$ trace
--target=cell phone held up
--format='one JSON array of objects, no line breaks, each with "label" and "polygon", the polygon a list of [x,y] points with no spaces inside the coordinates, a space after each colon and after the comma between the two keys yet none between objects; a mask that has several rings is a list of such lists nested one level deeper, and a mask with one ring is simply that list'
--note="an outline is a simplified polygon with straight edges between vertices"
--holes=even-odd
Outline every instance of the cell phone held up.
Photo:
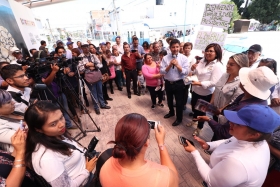
[{"label": "cell phone held up", "polygon": [[132,54],[133,53],[137,52],[137,50],[131,50]]},{"label": "cell phone held up", "polygon": [[148,119],[149,126],[150,124],[150,129],[155,129],[155,126],[156,128],[159,123],[160,125],[160,122],[159,121],[149,120]]},{"label": "cell phone held up", "polygon": [[190,145],[191,143],[194,147],[195,146],[193,142],[190,140],[185,138],[185,137],[178,135],[178,139],[180,144],[184,146],[188,146],[187,142],[186,141],[187,139],[189,143],[190,141]]}]

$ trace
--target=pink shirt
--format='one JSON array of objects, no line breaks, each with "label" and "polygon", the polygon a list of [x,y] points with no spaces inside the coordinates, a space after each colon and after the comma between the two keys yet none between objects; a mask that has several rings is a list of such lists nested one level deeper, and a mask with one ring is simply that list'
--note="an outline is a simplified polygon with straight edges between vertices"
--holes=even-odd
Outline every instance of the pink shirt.
[{"label": "pink shirt", "polygon": [[159,74],[160,72],[159,67],[157,67],[157,66],[153,68],[147,65],[143,65],[142,68],[142,72],[146,80],[146,84],[147,86],[156,87],[158,82],[158,80],[157,82],[158,78],[154,78],[152,77],[156,74]]}]

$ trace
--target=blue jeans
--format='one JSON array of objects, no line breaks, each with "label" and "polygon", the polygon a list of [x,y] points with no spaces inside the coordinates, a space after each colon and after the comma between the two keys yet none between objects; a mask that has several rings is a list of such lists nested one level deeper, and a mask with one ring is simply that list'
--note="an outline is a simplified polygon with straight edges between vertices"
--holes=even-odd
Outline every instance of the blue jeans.
[{"label": "blue jeans", "polygon": [[94,109],[98,109],[98,105],[97,104],[96,102],[98,102],[99,102],[101,107],[106,106],[105,102],[104,101],[102,89],[102,82],[101,80],[93,84],[90,84],[86,82],[87,85],[89,89],[94,97],[96,101],[95,103],[94,99],[92,97],[92,99],[94,107]]},{"label": "blue jeans", "polygon": [[[69,111],[68,103],[66,97],[64,93],[62,93],[60,97],[57,98],[58,100],[62,105],[67,112]],[[70,118],[68,114],[63,110],[61,110],[65,119],[66,124],[66,128],[69,128],[73,126]],[[59,106],[59,104],[57,103],[55,104]]]}]

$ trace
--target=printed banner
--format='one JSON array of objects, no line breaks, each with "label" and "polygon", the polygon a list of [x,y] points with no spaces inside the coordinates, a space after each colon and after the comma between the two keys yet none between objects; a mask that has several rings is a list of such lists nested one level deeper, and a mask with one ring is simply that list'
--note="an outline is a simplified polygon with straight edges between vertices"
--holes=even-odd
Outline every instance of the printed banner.
[{"label": "printed banner", "polygon": [[205,50],[206,47],[211,43],[217,43],[222,47],[224,44],[225,40],[227,36],[227,33],[221,32],[217,32],[203,31],[199,31],[197,35],[196,42],[195,40],[194,48],[200,50]]},{"label": "printed banner", "polygon": [[32,21],[25,20],[21,18],[20,18],[22,25],[33,26],[35,26],[35,23]]},{"label": "printed banner", "polygon": [[234,5],[228,4],[206,4],[201,23],[201,25],[217,27],[225,29],[228,29],[230,21],[232,17],[234,8]]}]

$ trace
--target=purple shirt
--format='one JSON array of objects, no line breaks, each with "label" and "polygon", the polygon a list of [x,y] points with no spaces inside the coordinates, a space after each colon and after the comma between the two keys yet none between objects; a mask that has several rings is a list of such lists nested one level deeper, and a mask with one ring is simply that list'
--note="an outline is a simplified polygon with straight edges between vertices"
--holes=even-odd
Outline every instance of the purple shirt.
[{"label": "purple shirt", "polygon": [[[248,105],[255,104],[263,105],[267,105],[267,101],[266,100],[262,100],[258,98],[252,98],[245,100],[241,101],[242,97],[243,99],[244,94],[241,94],[230,104],[223,110],[239,111],[242,108]],[[208,123],[214,133],[214,135],[217,139],[218,140],[223,139],[227,139],[231,137],[230,133],[229,135],[230,125],[228,120],[224,125],[220,124],[214,120],[210,120]],[[223,111],[222,112],[223,114]]]}]

